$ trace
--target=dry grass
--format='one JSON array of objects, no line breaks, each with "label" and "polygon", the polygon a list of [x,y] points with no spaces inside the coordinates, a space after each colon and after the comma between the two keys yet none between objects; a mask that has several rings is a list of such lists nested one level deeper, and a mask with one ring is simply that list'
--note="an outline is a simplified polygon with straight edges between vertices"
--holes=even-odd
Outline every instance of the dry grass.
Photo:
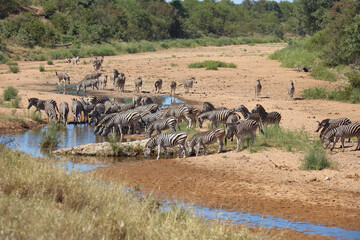
[{"label": "dry grass", "polygon": [[189,211],[174,206],[169,211],[161,211],[151,198],[138,199],[130,196],[120,189],[118,185],[106,184],[96,182],[88,177],[77,173],[67,173],[48,160],[32,158],[18,151],[11,151],[6,147],[0,144],[0,239],[176,239],[252,239],[256,238],[244,230],[234,230],[224,224],[206,222]]}]

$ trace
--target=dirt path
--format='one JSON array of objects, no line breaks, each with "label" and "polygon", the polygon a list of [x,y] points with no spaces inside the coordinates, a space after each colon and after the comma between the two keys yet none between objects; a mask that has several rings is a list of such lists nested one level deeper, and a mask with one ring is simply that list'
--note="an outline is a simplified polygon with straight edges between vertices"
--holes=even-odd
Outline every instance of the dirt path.
[{"label": "dirt path", "polygon": [[[191,158],[154,161],[154,160],[120,163],[104,168],[98,168],[93,172],[105,181],[128,182],[131,187],[135,181],[143,189],[169,198],[173,197],[211,207],[239,210],[268,214],[360,231],[360,152],[339,152],[335,150],[330,157],[336,164],[336,168],[319,171],[304,171],[300,169],[303,153],[294,153],[271,149],[266,151],[250,154],[246,149],[238,154],[234,151]],[[108,74],[115,68],[127,75],[126,93],[120,93],[109,90],[100,90],[97,94],[115,97],[132,97],[134,89],[133,80],[140,75],[144,80],[143,95],[153,96],[154,82],[159,76],[164,82],[162,95],[170,95],[169,83],[173,81],[182,82],[186,77],[194,76],[198,82],[194,87],[194,93],[185,95],[182,86],[177,89],[178,96],[199,108],[204,100],[211,102],[216,106],[236,107],[243,104],[251,110],[259,102],[269,111],[279,111],[282,115],[281,126],[290,129],[303,129],[315,136],[316,120],[327,118],[349,117],[353,121],[360,121],[360,105],[316,100],[301,100],[300,92],[305,88],[320,86],[335,88],[337,84],[313,79],[306,73],[300,73],[290,69],[281,68],[279,62],[267,59],[268,55],[278,49],[282,48],[285,44],[263,44],[265,45],[246,46],[208,47],[192,49],[174,49],[150,53],[105,57],[104,71]],[[58,101],[70,101],[73,96],[50,93],[55,88],[45,84],[55,84],[57,80],[53,71],[40,73],[39,66],[44,65],[47,70],[66,71],[71,77],[72,83],[76,83],[88,73],[92,73],[92,66],[88,64],[84,65],[81,58],[81,64],[75,67],[61,61],[54,61],[55,66],[49,66],[44,62],[19,62],[20,74],[1,74],[0,88],[12,85],[18,88],[23,99],[22,106],[26,108],[27,102],[26,98],[33,97],[44,99],[52,98]],[[191,69],[186,66],[190,63],[205,60],[217,60],[236,63],[237,69],[222,68],[217,71],[211,71],[203,69]],[[263,90],[260,99],[254,99],[253,82],[262,77]],[[288,101],[286,87],[290,80],[294,80],[296,101]],[[11,114],[9,109],[0,108],[1,114]],[[5,65],[0,65],[0,72],[6,72],[9,68]],[[23,116],[22,110],[18,110],[16,116]]]}]

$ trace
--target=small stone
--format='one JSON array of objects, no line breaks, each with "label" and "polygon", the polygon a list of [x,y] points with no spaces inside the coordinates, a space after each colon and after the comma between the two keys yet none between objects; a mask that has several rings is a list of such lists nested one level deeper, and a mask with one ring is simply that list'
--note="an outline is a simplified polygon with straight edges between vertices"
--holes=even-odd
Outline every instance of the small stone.
[{"label": "small stone", "polygon": [[311,179],[310,178],[310,182],[318,181],[317,180],[317,178],[315,177]]},{"label": "small stone", "polygon": [[332,178],[328,177],[325,177],[325,180],[330,180]]}]

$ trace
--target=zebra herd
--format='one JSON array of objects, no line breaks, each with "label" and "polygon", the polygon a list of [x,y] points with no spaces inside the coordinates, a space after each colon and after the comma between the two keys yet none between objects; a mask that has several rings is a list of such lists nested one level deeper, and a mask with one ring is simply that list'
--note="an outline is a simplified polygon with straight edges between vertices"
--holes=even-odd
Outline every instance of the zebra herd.
[{"label": "zebra herd", "polygon": [[[267,112],[261,104],[257,104],[251,112],[243,105],[233,109],[227,109],[223,107],[216,108],[209,102],[204,102],[201,109],[197,109],[186,104],[172,104],[163,109],[148,97],[134,96],[132,104],[126,104],[104,97],[91,96],[86,99],[81,97],[77,99],[73,98],[70,106],[67,102],[61,102],[58,109],[56,100],[40,100],[36,98],[28,98],[28,109],[34,105],[37,111],[44,110],[48,117],[48,121],[62,121],[67,124],[68,115],[71,109],[75,123],[84,122],[95,125],[94,134],[105,136],[111,133],[119,135],[139,133],[144,129],[145,139],[151,138],[146,146],[148,153],[156,146],[160,149],[164,149],[165,155],[167,147],[179,146],[182,151],[198,155],[202,147],[206,156],[206,145],[218,142],[219,148],[218,152],[222,151],[224,139],[231,139],[235,136],[237,140],[237,151],[240,151],[240,142],[244,149],[244,137],[250,135],[253,144],[256,137],[257,129],[263,134],[262,126],[270,124],[279,124],[281,120],[281,114],[277,112]],[[344,138],[358,137],[358,144],[355,150],[359,150],[360,136],[360,123],[352,123],[347,117],[338,119],[325,119],[318,123],[316,132],[320,132],[320,137],[323,142],[323,147],[327,148],[333,141],[332,150],[337,142],[341,139],[341,146],[344,150]],[[187,128],[193,127],[193,122],[202,128],[205,120],[209,121],[211,130],[198,133],[187,142],[183,140],[185,133],[176,131],[177,127],[180,131],[179,121],[188,121]],[[218,128],[217,123],[222,123],[226,128]],[[162,131],[170,129],[171,133],[163,134]],[[157,153],[159,158],[161,150]],[[156,137],[151,137],[155,133]]]}]

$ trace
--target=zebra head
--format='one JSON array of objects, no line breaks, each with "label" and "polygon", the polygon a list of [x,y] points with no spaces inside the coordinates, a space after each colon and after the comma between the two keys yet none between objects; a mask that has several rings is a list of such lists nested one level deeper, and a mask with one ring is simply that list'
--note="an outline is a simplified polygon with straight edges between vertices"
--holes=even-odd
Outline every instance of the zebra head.
[{"label": "zebra head", "polygon": [[330,119],[325,119],[321,121],[322,122],[317,121],[318,125],[318,127],[316,131],[317,132],[323,127],[328,124]]},{"label": "zebra head", "polygon": [[195,136],[189,141],[191,142],[187,142],[187,144],[188,156],[192,156],[194,153],[194,148],[196,144],[196,141]]},{"label": "zebra head", "polygon": [[151,155],[152,150],[156,145],[156,137],[151,138],[146,144],[145,147],[144,156],[145,158],[149,157],[150,153]]},{"label": "zebra head", "polygon": [[36,108],[37,104],[37,102],[40,100],[37,98],[30,98],[29,100],[28,98],[29,105],[28,103],[27,109],[30,109],[31,106],[35,106]]}]

